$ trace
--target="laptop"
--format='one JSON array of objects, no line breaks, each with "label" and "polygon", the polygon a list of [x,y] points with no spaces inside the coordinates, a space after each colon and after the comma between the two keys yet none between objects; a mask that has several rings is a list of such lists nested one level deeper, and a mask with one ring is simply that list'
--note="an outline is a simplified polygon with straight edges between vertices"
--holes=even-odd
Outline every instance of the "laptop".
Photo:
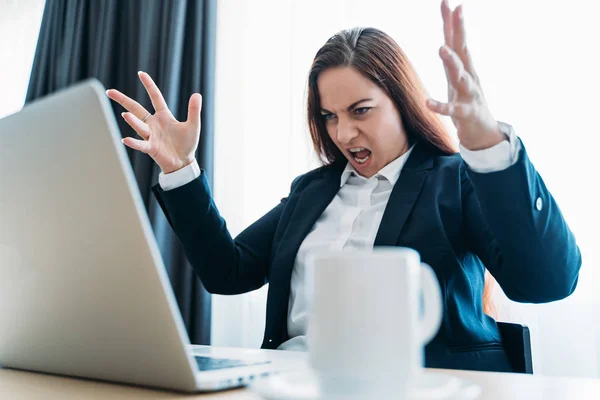
[{"label": "laptop", "polygon": [[277,371],[277,367],[266,357],[248,357],[242,348],[239,357],[194,356],[124,145],[104,88],[98,80],[88,80],[27,105],[19,112],[0,120],[0,361],[1,367],[35,371],[190,392],[220,390],[248,384],[254,379]]}]

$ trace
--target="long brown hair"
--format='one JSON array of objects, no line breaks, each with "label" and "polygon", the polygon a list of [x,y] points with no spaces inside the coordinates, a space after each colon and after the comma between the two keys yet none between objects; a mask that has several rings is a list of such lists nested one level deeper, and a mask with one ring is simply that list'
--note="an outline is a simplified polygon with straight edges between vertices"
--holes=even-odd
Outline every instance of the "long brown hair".
[{"label": "long brown hair", "polygon": [[[326,165],[346,159],[329,136],[321,112],[320,98],[317,83],[320,73],[327,69],[337,67],[353,67],[385,91],[395,104],[399,112],[409,143],[421,142],[435,148],[445,154],[453,154],[458,151],[441,120],[438,115],[426,107],[427,94],[414,68],[401,48],[390,36],[375,28],[363,28],[359,27],[339,32],[329,39],[318,51],[313,61],[308,80],[308,99],[307,108],[308,124],[314,148],[322,163]],[[483,308],[486,313],[493,314],[493,307],[491,300],[491,286],[493,282],[489,280],[490,276],[486,273],[483,298]]]}]

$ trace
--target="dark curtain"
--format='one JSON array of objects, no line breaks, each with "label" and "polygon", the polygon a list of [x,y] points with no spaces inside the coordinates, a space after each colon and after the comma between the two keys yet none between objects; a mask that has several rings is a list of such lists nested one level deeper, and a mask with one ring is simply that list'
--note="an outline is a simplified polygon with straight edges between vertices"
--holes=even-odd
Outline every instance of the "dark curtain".
[{"label": "dark curtain", "polygon": [[[202,131],[197,156],[198,161],[212,183],[213,158],[214,96],[214,72],[216,24],[216,0],[47,0],[45,8],[27,95],[26,103],[90,77],[97,78],[107,88],[115,88],[139,102],[149,110],[153,110],[151,103],[137,75],[138,69],[148,72],[160,88],[171,111],[178,120],[186,120],[189,97],[196,92],[203,94]],[[128,149],[130,160],[185,323],[192,343],[210,344],[210,297],[193,271],[185,256],[181,245],[168,224],[151,191],[151,186],[157,182],[159,169],[150,157]],[[135,132],[120,118],[121,106],[112,103],[123,136],[136,136]]]}]

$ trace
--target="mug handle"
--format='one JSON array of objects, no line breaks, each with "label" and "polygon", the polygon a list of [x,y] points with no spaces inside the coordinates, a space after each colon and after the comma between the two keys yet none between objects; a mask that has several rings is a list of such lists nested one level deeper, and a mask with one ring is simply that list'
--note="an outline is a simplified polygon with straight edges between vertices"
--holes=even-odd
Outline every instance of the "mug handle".
[{"label": "mug handle", "polygon": [[440,287],[436,276],[432,268],[427,263],[421,263],[421,285],[424,302],[424,314],[420,324],[420,330],[419,334],[421,342],[421,345],[425,346],[435,337],[441,325],[443,315],[441,293]]}]

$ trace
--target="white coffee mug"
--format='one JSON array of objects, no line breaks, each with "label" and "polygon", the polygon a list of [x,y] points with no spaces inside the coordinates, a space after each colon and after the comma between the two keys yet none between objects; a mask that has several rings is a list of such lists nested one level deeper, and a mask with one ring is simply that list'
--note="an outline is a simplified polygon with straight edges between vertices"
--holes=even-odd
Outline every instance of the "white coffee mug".
[{"label": "white coffee mug", "polygon": [[318,379],[323,393],[355,395],[362,393],[372,396],[374,391],[393,394],[395,398],[405,398],[410,388],[409,382],[414,379],[423,365],[424,346],[433,338],[439,329],[442,318],[442,305],[440,289],[436,276],[430,266],[421,262],[418,252],[409,248],[391,247],[380,247],[370,251],[354,251],[320,252],[309,257],[307,275],[307,298],[312,299],[309,306],[309,325],[307,336],[310,364]]}]

